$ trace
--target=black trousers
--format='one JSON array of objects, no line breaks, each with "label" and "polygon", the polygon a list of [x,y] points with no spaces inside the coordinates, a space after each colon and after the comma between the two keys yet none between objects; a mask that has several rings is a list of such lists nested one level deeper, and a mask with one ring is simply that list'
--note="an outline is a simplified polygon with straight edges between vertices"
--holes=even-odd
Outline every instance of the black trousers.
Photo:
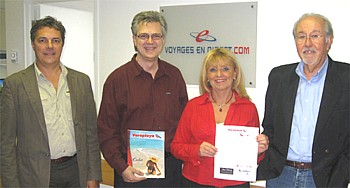
[{"label": "black trousers", "polygon": [[[216,188],[213,186],[202,185],[195,182],[191,181],[184,177],[182,177],[182,184],[184,188],[186,187],[187,188],[194,187],[211,188]],[[232,186],[227,186],[224,188],[250,188],[250,183],[248,182],[240,185]]]},{"label": "black trousers", "polygon": [[50,179],[50,183],[49,187],[80,187],[79,167],[78,166],[77,158],[76,156],[74,157],[68,161],[60,163],[52,163],[51,161]]},{"label": "black trousers", "polygon": [[182,175],[181,176],[182,170],[182,161],[179,160],[175,158],[171,155],[168,155],[165,159],[165,178],[156,179],[154,178],[150,178],[146,180],[139,182],[132,183],[126,182],[124,182],[123,178],[117,174],[116,170],[114,170],[114,187],[154,187],[152,188],[161,187],[182,187],[181,181]]}]

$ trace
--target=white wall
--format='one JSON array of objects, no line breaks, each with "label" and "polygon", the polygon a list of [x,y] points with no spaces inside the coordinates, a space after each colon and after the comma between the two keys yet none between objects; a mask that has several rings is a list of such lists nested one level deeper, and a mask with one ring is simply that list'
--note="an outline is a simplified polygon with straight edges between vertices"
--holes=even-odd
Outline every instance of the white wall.
[{"label": "white wall", "polygon": [[[348,18],[350,18],[350,1],[346,0],[258,0],[258,20],[257,53],[257,83],[256,88],[249,88],[248,92],[252,98],[258,109],[260,120],[262,121],[264,109],[264,99],[267,86],[267,78],[270,70],[274,67],[280,65],[299,61],[292,35],[292,30],[294,23],[303,13],[312,12],[323,14],[332,21],[335,36],[333,45],[330,53],[331,57],[335,60],[350,62],[350,54],[348,51],[348,44],[350,41],[348,34],[349,29]],[[248,1],[226,0],[216,0],[146,0],[142,1],[136,0],[98,0],[98,42],[99,40],[98,55],[99,67],[97,80],[99,88],[95,94],[99,106],[102,92],[103,84],[108,74],[116,68],[130,60],[134,53],[130,26],[133,16],[137,13],[144,10],[159,10],[160,6],[176,5],[218,3],[243,2],[250,2]],[[198,86],[189,86],[188,91],[191,98],[198,95]]]},{"label": "white wall", "polygon": [[[98,0],[100,1],[88,0],[79,1],[69,0],[14,0],[16,1],[5,0],[6,20],[6,49],[8,53],[13,50],[17,51],[19,55],[19,64],[13,64],[8,61],[7,70],[8,75],[19,70],[23,69],[31,63],[26,58],[31,51],[25,49],[30,49],[29,33],[30,25],[30,20],[33,16],[32,9],[32,4],[60,2],[65,1],[70,7],[74,1],[75,9],[80,2],[82,9],[86,9],[86,3],[93,1],[94,7],[89,4],[88,9],[94,8],[95,22],[95,55],[96,61],[95,78],[96,84],[95,95],[97,106],[99,106],[102,92],[103,84],[107,76],[116,68],[130,60],[134,53],[131,35],[130,24],[133,17],[136,13],[145,10],[159,10],[159,6],[218,3],[245,2],[250,1],[226,0],[113,0]],[[349,29],[348,18],[350,18],[350,1],[346,0],[257,0],[258,4],[257,69],[256,77],[257,79],[256,88],[250,88],[248,91],[257,107],[261,121],[263,117],[264,107],[264,100],[267,84],[267,77],[271,69],[276,66],[299,61],[292,35],[292,28],[294,23],[303,13],[310,12],[321,13],[328,17],[333,24],[334,32],[335,36],[332,48],[330,52],[331,57],[335,60],[350,62],[350,54],[348,51],[348,44],[350,41],[348,33]],[[198,86],[189,86],[188,89],[190,98],[199,95]]]},{"label": "white wall", "polygon": [[[34,7],[37,15],[35,19],[39,19],[49,15],[56,18],[63,23],[66,29],[65,42],[63,49],[61,58],[61,62],[66,66],[70,68],[78,70],[90,76],[91,84],[95,86],[94,75],[95,70],[94,67],[94,37],[93,33],[94,29],[93,20],[93,11],[85,11],[69,8],[52,5],[40,4]],[[35,56],[33,52],[33,60],[34,62]]]}]

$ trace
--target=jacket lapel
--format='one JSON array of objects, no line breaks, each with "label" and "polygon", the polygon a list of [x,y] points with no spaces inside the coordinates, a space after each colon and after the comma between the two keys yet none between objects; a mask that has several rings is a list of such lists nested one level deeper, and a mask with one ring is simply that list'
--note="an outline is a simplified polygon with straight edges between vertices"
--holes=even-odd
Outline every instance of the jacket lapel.
[{"label": "jacket lapel", "polygon": [[38,89],[38,85],[36,79],[37,79],[35,73],[34,68],[34,64],[33,64],[27,68],[23,73],[21,78],[24,86],[25,91],[27,94],[33,110],[36,116],[38,122],[46,138],[48,139],[47,131],[46,126],[43,110],[43,107],[41,101],[40,94]]},{"label": "jacket lapel", "polygon": [[336,100],[333,100],[338,98],[342,91],[342,87],[343,87],[340,83],[337,73],[336,66],[335,68],[334,63],[329,57],[329,63],[325,82],[324,89],[321,101],[319,114],[318,115],[316,127],[315,138],[313,139],[317,139],[318,134],[322,128],[326,125],[328,117],[334,108],[335,103],[336,105]]},{"label": "jacket lapel", "polygon": [[68,69],[67,67],[68,72],[67,77],[68,85],[70,93],[70,97],[72,109],[72,116],[73,122],[76,122],[76,118],[77,102],[77,93],[75,89],[77,85],[77,80],[75,75],[71,73],[73,72]]},{"label": "jacket lapel", "polygon": [[295,100],[297,94],[297,90],[299,85],[299,77],[296,73],[295,71],[298,64],[295,64],[295,65],[293,69],[290,69],[289,75],[286,75],[285,78],[287,78],[286,82],[284,82],[283,86],[283,90],[284,92],[282,102],[283,100],[284,105],[280,105],[283,106],[287,109],[282,109],[284,110],[282,111],[287,113],[282,116],[287,117],[284,119],[286,126],[287,124],[286,131],[287,131],[286,135],[290,135],[291,128],[292,124],[293,116],[294,112]]}]

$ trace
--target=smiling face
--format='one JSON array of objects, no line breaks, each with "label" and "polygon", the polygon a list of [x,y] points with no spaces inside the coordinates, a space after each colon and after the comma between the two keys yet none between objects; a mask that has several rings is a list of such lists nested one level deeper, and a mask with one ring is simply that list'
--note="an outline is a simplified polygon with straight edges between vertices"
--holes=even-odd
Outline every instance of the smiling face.
[{"label": "smiling face", "polygon": [[[133,36],[133,41],[138,53],[137,55],[139,60],[154,61],[156,61],[163,48],[165,41],[164,37],[162,35],[161,24],[157,22],[151,22],[147,23],[141,23],[138,29],[137,34],[136,36]],[[150,38],[146,39],[140,36],[147,36],[147,33],[149,37]],[[155,38],[150,36],[161,36],[163,37],[155,37]]]},{"label": "smiling face", "polygon": [[53,28],[47,27],[42,27],[37,31],[36,36],[33,42],[32,43],[32,47],[35,53],[36,59],[36,63],[40,66],[45,66],[45,67],[59,64],[60,63],[60,59],[63,47],[63,44],[61,36],[60,31],[57,30]]},{"label": "smiling face", "polygon": [[295,41],[298,53],[300,57],[307,66],[315,67],[317,71],[322,66],[326,58],[331,45],[333,40],[332,36],[326,36],[325,26],[323,20],[319,18],[315,17],[307,17],[301,21],[296,28],[296,32]]},{"label": "smiling face", "polygon": [[233,81],[235,78],[236,74],[235,69],[232,63],[227,59],[223,59],[222,61],[209,63],[209,67],[207,69],[207,78],[213,90],[218,90],[216,91],[223,90],[231,90],[233,85]]}]

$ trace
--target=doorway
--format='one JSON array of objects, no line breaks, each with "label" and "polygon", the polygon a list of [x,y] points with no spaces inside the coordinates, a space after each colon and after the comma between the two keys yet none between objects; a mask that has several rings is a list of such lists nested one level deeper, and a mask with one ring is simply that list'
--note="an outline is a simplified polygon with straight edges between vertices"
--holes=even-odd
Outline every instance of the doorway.
[{"label": "doorway", "polygon": [[[65,44],[62,51],[61,61],[65,66],[87,74],[90,78],[93,89],[94,90],[95,83],[94,60],[94,41],[93,12],[88,11],[62,7],[65,2],[60,3],[50,4],[40,4],[34,5],[34,20],[39,19],[49,15],[50,16],[57,18],[57,20],[61,21],[64,26],[66,30]],[[31,54],[32,58],[32,63],[35,58],[33,51]]]}]

